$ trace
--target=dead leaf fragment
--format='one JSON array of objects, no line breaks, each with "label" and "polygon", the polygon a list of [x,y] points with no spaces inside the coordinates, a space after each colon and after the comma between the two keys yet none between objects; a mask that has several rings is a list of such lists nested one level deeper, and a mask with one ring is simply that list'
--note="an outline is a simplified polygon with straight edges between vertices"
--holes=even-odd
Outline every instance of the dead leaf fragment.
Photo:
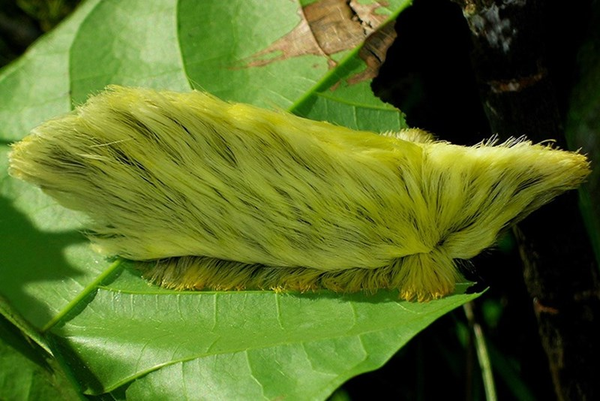
[{"label": "dead leaf fragment", "polygon": [[264,49],[243,60],[243,68],[261,67],[281,60],[308,55],[314,55],[326,57],[330,68],[336,65],[331,55],[354,48],[360,45],[368,38],[366,45],[361,51],[360,57],[367,63],[368,71],[363,72],[357,80],[372,78],[376,73],[394,36],[388,28],[381,34],[369,36],[380,27],[387,17],[376,11],[386,5],[382,2],[364,5],[354,0],[349,1],[344,0],[319,0],[299,10],[300,21],[294,29]]}]

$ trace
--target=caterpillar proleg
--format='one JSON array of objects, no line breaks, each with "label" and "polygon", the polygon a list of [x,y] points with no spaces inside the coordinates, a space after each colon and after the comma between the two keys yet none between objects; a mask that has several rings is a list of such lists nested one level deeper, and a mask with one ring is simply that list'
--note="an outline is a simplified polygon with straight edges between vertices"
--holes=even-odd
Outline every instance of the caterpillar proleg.
[{"label": "caterpillar proleg", "polygon": [[89,237],[97,251],[141,262],[146,276],[154,283],[174,289],[266,289],[303,291],[322,288],[345,292],[397,289],[402,299],[423,301],[451,294],[459,277],[456,261],[472,258],[494,244],[501,230],[520,220],[564,191],[576,188],[590,172],[586,156],[517,138],[498,145],[488,140],[470,148],[434,140],[428,133],[414,129],[382,134],[354,130],[243,104],[228,103],[202,92],[179,93],[112,86],[69,114],[46,122],[13,147],[10,157],[10,174],[40,187],[64,206],[89,215]]}]

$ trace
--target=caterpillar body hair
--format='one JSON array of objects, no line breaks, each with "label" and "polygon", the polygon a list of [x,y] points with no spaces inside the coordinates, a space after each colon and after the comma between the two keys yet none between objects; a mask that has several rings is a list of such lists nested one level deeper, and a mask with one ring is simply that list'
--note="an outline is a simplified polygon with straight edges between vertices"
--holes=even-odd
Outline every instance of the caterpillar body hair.
[{"label": "caterpillar body hair", "polygon": [[142,262],[146,277],[162,286],[179,289],[266,289],[303,291],[322,288],[345,292],[397,289],[403,299],[424,301],[452,293],[459,275],[456,261],[472,258],[494,244],[500,231],[520,220],[562,192],[576,188],[590,172],[586,156],[519,139],[496,145],[484,142],[471,148],[434,140],[428,133],[414,129],[382,134],[354,130],[243,104],[227,103],[203,92],[179,93],[112,86],[68,115],[46,122],[13,147],[10,157],[10,174],[38,186],[64,206],[89,215],[89,236],[98,252]]}]

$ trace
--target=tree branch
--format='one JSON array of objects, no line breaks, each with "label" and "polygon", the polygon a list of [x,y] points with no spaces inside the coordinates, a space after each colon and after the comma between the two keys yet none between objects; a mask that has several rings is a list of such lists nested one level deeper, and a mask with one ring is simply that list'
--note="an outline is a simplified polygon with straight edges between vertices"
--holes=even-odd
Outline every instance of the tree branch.
[{"label": "tree branch", "polygon": [[[598,399],[600,395],[600,381],[597,376],[600,371],[600,324],[600,284],[598,266],[578,208],[577,193],[571,192],[536,212],[522,223],[517,230],[521,254],[524,262],[524,276],[538,321],[539,331],[549,362],[558,399]],[[482,101],[492,130],[504,138],[524,135],[535,142],[553,138],[561,148],[567,147],[552,80],[544,57],[543,0],[452,0],[460,5],[471,30],[474,49],[472,61],[479,82]]]}]

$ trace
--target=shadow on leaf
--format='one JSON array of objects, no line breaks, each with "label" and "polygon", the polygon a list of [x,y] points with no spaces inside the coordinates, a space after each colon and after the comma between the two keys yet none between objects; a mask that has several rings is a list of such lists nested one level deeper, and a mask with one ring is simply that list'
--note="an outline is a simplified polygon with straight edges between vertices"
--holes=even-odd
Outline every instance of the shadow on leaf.
[{"label": "shadow on leaf", "polygon": [[82,274],[79,270],[72,267],[64,258],[63,251],[67,246],[85,241],[80,232],[70,231],[62,233],[47,233],[41,232],[32,225],[27,217],[15,209],[9,200],[0,197],[0,209],[1,213],[0,224],[0,279],[0,293],[10,300],[17,310],[36,326],[40,327],[52,318],[52,314],[47,305],[41,302],[29,292],[32,290],[27,288],[30,283],[36,282],[59,281]]}]

